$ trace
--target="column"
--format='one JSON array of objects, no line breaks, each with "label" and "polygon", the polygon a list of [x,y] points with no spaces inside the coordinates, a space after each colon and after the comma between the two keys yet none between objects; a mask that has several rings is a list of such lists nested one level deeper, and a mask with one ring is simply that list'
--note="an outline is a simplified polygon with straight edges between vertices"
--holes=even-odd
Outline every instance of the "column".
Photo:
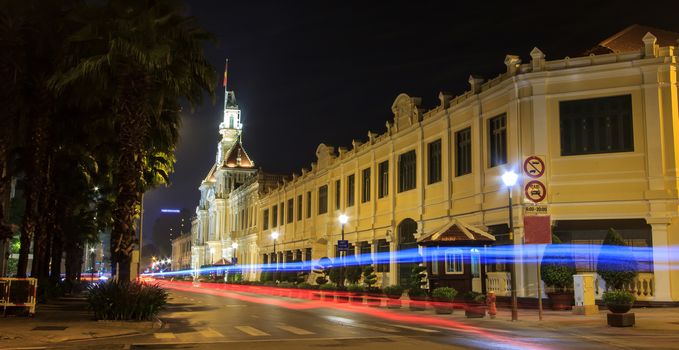
[{"label": "column", "polygon": [[[517,292],[517,297],[525,297],[529,296],[528,285],[530,278],[530,274],[531,268],[525,264],[523,257],[525,253],[523,242],[524,240],[524,227],[514,227],[514,263],[516,264]],[[536,275],[534,271],[532,275]]]},{"label": "column", "polygon": [[655,301],[672,301],[671,290],[671,283],[670,278],[671,268],[669,252],[668,225],[667,223],[653,223],[649,222],[652,228],[652,249],[653,253],[654,295]]}]

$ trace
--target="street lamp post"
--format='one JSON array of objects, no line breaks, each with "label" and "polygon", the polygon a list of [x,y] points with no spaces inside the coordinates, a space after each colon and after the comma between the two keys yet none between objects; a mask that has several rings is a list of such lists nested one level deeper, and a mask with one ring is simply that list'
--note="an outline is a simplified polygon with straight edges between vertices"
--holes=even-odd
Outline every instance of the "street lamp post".
[{"label": "street lamp post", "polygon": [[273,241],[273,255],[276,261],[276,270],[278,270],[278,258],[276,254],[276,240],[277,240],[279,236],[279,232],[278,231],[274,231],[271,233],[271,237]]},{"label": "street lamp post", "polygon": [[[345,261],[346,251],[344,250],[340,250],[340,255],[341,263],[339,279],[338,285],[339,289],[344,287],[344,279]],[[339,217],[339,221],[341,224],[341,240],[343,241],[345,240],[344,233],[344,227],[345,225],[348,221],[348,216],[342,213]]]},{"label": "street lamp post", "polygon": [[236,249],[238,248],[238,244],[237,242],[233,242],[231,246],[232,248],[232,255],[234,259],[235,257],[237,262],[236,253]]},{"label": "street lamp post", "polygon": [[93,276],[95,268],[95,253],[94,255],[95,249],[93,248],[94,247],[90,248],[90,256],[91,262],[90,279],[93,280]]},{"label": "street lamp post", "polygon": [[514,171],[509,171],[502,174],[502,179],[508,191],[509,224],[509,230],[512,246],[512,257],[510,277],[511,279],[511,293],[512,301],[511,318],[513,322],[518,320],[517,291],[516,276],[516,267],[515,244],[516,243],[515,236],[513,232],[513,225],[512,190],[518,179],[518,175]]}]

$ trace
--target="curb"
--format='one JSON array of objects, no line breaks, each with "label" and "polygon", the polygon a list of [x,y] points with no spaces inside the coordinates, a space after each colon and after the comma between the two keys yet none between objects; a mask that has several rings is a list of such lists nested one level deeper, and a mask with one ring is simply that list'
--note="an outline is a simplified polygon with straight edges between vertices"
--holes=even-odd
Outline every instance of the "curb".
[{"label": "curb", "polygon": [[163,321],[156,317],[153,321],[138,321],[116,320],[97,320],[96,322],[100,325],[104,325],[114,327],[126,328],[137,329],[161,329],[165,324]]}]

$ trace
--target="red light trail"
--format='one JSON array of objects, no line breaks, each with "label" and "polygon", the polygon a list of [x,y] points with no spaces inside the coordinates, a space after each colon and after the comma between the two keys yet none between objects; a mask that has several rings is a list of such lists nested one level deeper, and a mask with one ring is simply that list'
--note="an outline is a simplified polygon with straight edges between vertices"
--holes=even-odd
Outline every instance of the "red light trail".
[{"label": "red light trail", "polygon": [[[470,333],[498,343],[505,347],[520,349],[547,349],[543,346],[539,346],[496,334],[484,329],[452,320],[445,319],[423,315],[408,315],[388,310],[373,307],[353,305],[347,302],[333,302],[314,300],[320,294],[334,296],[350,296],[351,293],[346,292],[307,290],[257,286],[252,286],[202,282],[195,284],[191,282],[158,280],[159,284],[166,288],[195,293],[209,294],[253,303],[263,304],[295,310],[316,309],[334,309],[366,315],[391,321],[407,323],[418,325],[428,325],[454,329],[461,332]],[[273,298],[269,296],[280,296],[294,298],[298,301],[290,301],[283,299]],[[256,294],[251,295],[241,293]]]}]

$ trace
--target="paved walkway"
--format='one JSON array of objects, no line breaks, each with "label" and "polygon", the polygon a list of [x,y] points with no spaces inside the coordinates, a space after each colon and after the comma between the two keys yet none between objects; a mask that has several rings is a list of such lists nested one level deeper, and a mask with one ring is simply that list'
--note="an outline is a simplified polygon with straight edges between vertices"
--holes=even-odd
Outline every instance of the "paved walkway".
[{"label": "paved walkway", "polygon": [[95,321],[91,313],[87,310],[87,306],[84,298],[73,297],[75,298],[64,298],[45,304],[38,304],[35,317],[19,316],[14,316],[0,317],[0,348],[11,347],[28,347],[70,341],[87,340],[135,335],[153,332],[155,328],[159,328],[160,324],[151,322],[117,322]]}]

